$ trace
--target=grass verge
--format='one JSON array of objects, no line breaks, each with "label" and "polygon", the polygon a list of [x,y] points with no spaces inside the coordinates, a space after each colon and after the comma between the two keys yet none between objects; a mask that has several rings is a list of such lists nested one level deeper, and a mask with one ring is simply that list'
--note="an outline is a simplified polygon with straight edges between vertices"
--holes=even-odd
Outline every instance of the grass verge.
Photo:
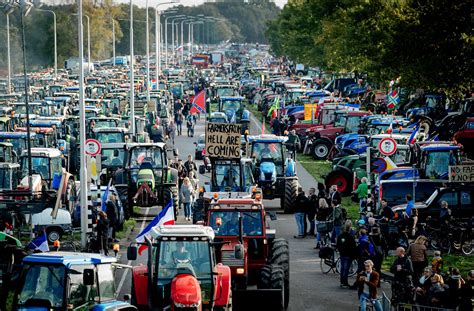
[{"label": "grass verge", "polygon": [[116,238],[119,239],[123,239],[128,232],[130,227],[130,229],[133,229],[136,225],[136,221],[134,218],[130,218],[124,222],[123,230],[120,231],[116,233]]},{"label": "grass verge", "polygon": [[[325,183],[325,176],[329,174],[332,170],[330,161],[317,161],[313,159],[311,155],[298,155],[297,159],[308,172],[311,175],[315,178],[317,182]],[[359,208],[358,204],[352,201],[350,197],[344,197],[343,196],[341,206],[346,208],[348,214],[348,218],[354,221],[355,220],[359,219]]]}]

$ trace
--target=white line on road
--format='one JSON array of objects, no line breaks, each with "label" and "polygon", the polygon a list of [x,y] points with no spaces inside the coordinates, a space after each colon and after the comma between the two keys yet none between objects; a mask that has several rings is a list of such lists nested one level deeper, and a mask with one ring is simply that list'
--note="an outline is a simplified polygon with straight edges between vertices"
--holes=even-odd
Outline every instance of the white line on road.
[{"label": "white line on road", "polygon": [[[119,283],[117,287],[116,293],[119,294],[123,285],[129,269],[125,269],[123,273]],[[149,208],[146,208],[144,217],[141,224],[140,231],[141,233],[144,228],[146,223],[146,219],[149,212]],[[128,260],[127,265],[129,265],[130,266],[132,262],[131,260]]]}]

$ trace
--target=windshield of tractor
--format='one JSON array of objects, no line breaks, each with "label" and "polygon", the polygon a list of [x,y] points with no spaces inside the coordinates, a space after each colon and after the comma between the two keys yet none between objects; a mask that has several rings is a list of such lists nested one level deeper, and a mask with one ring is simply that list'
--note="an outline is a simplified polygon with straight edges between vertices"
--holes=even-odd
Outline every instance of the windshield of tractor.
[{"label": "windshield of tractor", "polygon": [[198,280],[201,286],[201,291],[203,304],[209,303],[211,296],[212,281],[211,268],[211,257],[210,247],[207,240],[194,240],[190,241],[178,240],[161,240],[156,253],[156,258],[158,262],[156,268],[158,288],[168,287],[175,276],[180,273],[187,273],[194,274]]},{"label": "windshield of tractor", "polygon": [[131,168],[139,168],[142,162],[150,162],[154,168],[163,168],[163,159],[162,150],[158,148],[142,148],[134,148],[131,154],[130,165]]},{"label": "windshield of tractor", "polygon": [[234,96],[235,95],[234,90],[233,88],[218,88],[217,91],[217,96],[222,97],[230,96]]},{"label": "windshield of tractor", "polygon": [[345,132],[348,133],[357,132],[360,122],[360,117],[358,116],[349,116],[345,125]]},{"label": "windshield of tractor", "polygon": [[[27,141],[25,137],[25,139],[19,138],[21,139],[0,139],[0,141],[8,142],[12,143],[13,147],[13,148],[19,156],[20,155],[22,151],[27,149]],[[37,142],[36,135],[35,137],[31,137],[31,145],[34,146],[38,143]]]},{"label": "windshield of tractor", "polygon": [[444,177],[448,172],[448,165],[456,165],[458,161],[452,151],[448,150],[443,150],[445,151],[428,152],[424,158],[425,164],[425,174],[427,178],[431,178],[438,179]]},{"label": "windshield of tractor", "polygon": [[240,178],[240,173],[239,164],[235,163],[227,162],[216,162],[215,167],[214,174],[215,174],[213,182],[214,182],[213,186],[222,187],[241,187]]},{"label": "windshield of tractor", "polygon": [[335,114],[333,109],[321,109],[319,116],[319,123],[324,125],[331,124],[335,119]]},{"label": "windshield of tractor", "polygon": [[[40,174],[43,180],[50,180],[53,178],[50,173],[50,164],[51,166],[51,171],[54,175],[62,173],[62,163],[61,158],[36,157],[35,157],[32,157],[33,174]],[[21,158],[22,176],[23,177],[28,175],[28,158],[25,156]]]},{"label": "windshield of tractor", "polygon": [[125,151],[124,149],[120,149],[116,148],[118,149],[101,149],[101,157],[102,161],[101,163],[103,168],[113,168],[122,167],[124,163],[125,155]]},{"label": "windshield of tractor", "polygon": [[117,120],[111,119],[102,120],[100,119],[96,119],[95,122],[94,128],[113,128],[118,127],[118,123]]},{"label": "windshield of tractor", "polygon": [[469,121],[471,122],[467,122],[465,128],[467,130],[473,130],[474,128],[474,121]]},{"label": "windshield of tractor", "polygon": [[63,310],[63,305],[65,284],[66,268],[62,266],[46,265],[48,266],[38,265],[25,265],[22,277],[22,281],[20,285],[18,299],[18,305],[23,306],[32,300],[39,300],[47,302],[51,305],[52,308],[59,310]]},{"label": "windshield of tractor", "polygon": [[13,171],[15,176],[11,177],[12,169],[10,168],[2,167],[4,168],[0,168],[0,190],[10,190],[14,189],[17,185],[18,177],[15,170]]},{"label": "windshield of tractor", "polygon": [[337,127],[344,127],[346,122],[347,116],[348,115],[339,113],[337,114],[336,114],[334,126]]},{"label": "windshield of tractor", "polygon": [[243,226],[243,236],[261,236],[263,233],[263,225],[261,213],[262,212],[258,211],[240,212],[219,210],[220,211],[212,211],[210,215],[210,226],[214,229],[216,236],[239,236],[239,213],[242,218]]},{"label": "windshield of tractor", "polygon": [[240,109],[240,101],[232,100],[222,100],[222,111],[230,111],[228,110],[236,111]]},{"label": "windshield of tractor", "polygon": [[125,141],[125,135],[121,132],[97,132],[96,134],[96,138],[99,142],[104,143],[124,143]]},{"label": "windshield of tractor", "polygon": [[257,142],[252,144],[252,157],[256,159],[257,163],[261,163],[262,159],[271,158],[275,164],[283,162],[283,148],[281,143],[277,142],[273,143],[265,142]]}]

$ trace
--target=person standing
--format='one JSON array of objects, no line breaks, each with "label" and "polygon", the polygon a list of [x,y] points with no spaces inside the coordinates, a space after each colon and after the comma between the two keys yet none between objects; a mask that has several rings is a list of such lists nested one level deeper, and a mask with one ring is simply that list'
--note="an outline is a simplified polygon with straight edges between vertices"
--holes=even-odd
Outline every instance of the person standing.
[{"label": "person standing", "polygon": [[171,120],[168,126],[167,133],[168,136],[173,146],[174,146],[175,142],[176,129],[176,125],[173,120]]},{"label": "person standing", "polygon": [[376,311],[382,311],[382,306],[380,302],[377,298],[377,285],[378,287],[380,277],[379,273],[373,270],[373,262],[370,260],[366,260],[364,263],[365,270],[359,273],[356,280],[356,284],[358,289],[358,293],[360,309],[362,311],[367,311],[367,301],[370,300]]},{"label": "person standing", "polygon": [[348,279],[350,268],[352,261],[355,257],[356,251],[356,243],[353,235],[352,234],[352,223],[350,220],[346,220],[344,227],[344,231],[337,239],[336,247],[340,254],[340,262],[341,266],[340,277],[340,286],[343,288],[349,288]]},{"label": "person standing", "polygon": [[118,225],[118,208],[117,206],[115,193],[112,193],[109,200],[107,201],[106,206],[106,211],[107,217],[109,220],[109,232],[108,237],[114,239],[115,239],[116,235],[116,229]]},{"label": "person standing", "polygon": [[461,286],[461,288],[459,291],[460,302],[459,307],[459,311],[470,311],[474,309],[474,270],[472,270],[468,272],[467,278],[465,284]]},{"label": "person standing", "polygon": [[441,204],[440,214],[439,219],[440,223],[442,226],[446,226],[448,224],[451,217],[451,211],[448,206],[448,204],[446,201],[442,201]]},{"label": "person standing", "polygon": [[392,264],[390,268],[390,272],[394,275],[392,286],[392,292],[397,293],[397,297],[392,297],[396,303],[411,301],[412,295],[411,291],[408,291],[412,284],[413,266],[411,261],[406,255],[405,249],[402,247],[398,247],[396,250],[396,258]]},{"label": "person standing", "polygon": [[316,193],[316,189],[313,187],[309,189],[309,194],[308,198],[309,202],[308,206],[308,210],[306,214],[307,218],[307,222],[309,223],[309,230],[307,231],[307,235],[314,236],[315,234],[315,219],[316,213],[318,206],[319,201],[317,196]]},{"label": "person standing", "polygon": [[190,172],[191,172],[195,173],[197,170],[197,166],[193,159],[192,155],[189,154],[188,157],[187,161],[184,164],[184,168],[186,172],[187,176],[189,176]]},{"label": "person standing", "polygon": [[[326,221],[330,218],[332,209],[330,209],[326,199],[325,197],[320,197],[318,203],[318,208],[316,216],[316,225],[320,222]],[[315,248],[313,249],[319,249],[321,246],[321,233],[317,231],[316,239],[317,243]]]},{"label": "person standing", "polygon": [[333,230],[331,236],[332,243],[335,243],[337,238],[341,233],[343,222],[344,221],[343,216],[342,210],[340,205],[341,204],[336,201],[332,201],[332,212]]},{"label": "person standing", "polygon": [[379,226],[373,226],[369,234],[369,240],[372,244],[374,248],[374,253],[371,259],[374,263],[373,269],[380,274],[381,272],[381,267],[386,254],[388,251],[388,247],[385,239],[381,233]]},{"label": "person standing", "polygon": [[411,259],[413,267],[413,277],[416,281],[421,277],[424,268],[428,265],[427,250],[426,246],[425,246],[427,239],[425,236],[421,235],[408,247],[407,254]]},{"label": "person standing", "polygon": [[359,201],[359,213],[363,212],[364,208],[366,207],[368,191],[368,186],[367,181],[368,181],[366,177],[364,177],[361,179],[361,183],[360,183],[355,191],[355,195],[356,194]]},{"label": "person standing", "polygon": [[176,124],[177,130],[177,134],[178,136],[182,135],[182,126],[183,120],[184,118],[182,113],[180,112],[182,111],[178,111],[175,117]]},{"label": "person standing", "polygon": [[341,202],[341,195],[338,191],[338,189],[337,185],[332,185],[329,190],[329,198],[328,196],[329,202],[336,202],[336,204],[340,204]]},{"label": "person standing", "polygon": [[109,226],[110,222],[108,218],[106,213],[102,211],[99,212],[99,217],[96,228],[98,241],[100,244],[100,251],[103,251],[104,255],[108,257],[108,240]]},{"label": "person standing", "polygon": [[185,219],[188,221],[192,220],[191,219],[191,208],[192,198],[194,194],[194,190],[188,177],[184,177],[183,183],[180,190],[180,198],[182,203],[183,203],[185,215]]},{"label": "person standing", "polygon": [[308,206],[309,202],[302,188],[300,186],[298,189],[298,194],[295,200],[294,207],[294,213],[297,226],[298,235],[293,237],[296,238],[304,238],[305,236],[305,215],[306,207]]}]

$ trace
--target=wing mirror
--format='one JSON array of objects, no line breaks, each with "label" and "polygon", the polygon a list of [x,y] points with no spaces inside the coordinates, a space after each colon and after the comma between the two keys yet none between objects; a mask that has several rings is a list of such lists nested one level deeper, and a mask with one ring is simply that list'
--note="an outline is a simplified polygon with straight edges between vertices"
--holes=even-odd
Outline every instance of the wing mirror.
[{"label": "wing mirror", "polygon": [[90,285],[94,285],[95,283],[95,276],[94,269],[84,269],[83,274],[83,284],[87,286]]},{"label": "wing mirror", "polygon": [[234,255],[236,259],[240,260],[244,259],[244,248],[242,244],[237,244],[239,245],[235,245],[234,250]]},{"label": "wing mirror", "polygon": [[127,249],[127,259],[130,260],[136,260],[137,258],[138,249],[136,245],[129,245]]}]

